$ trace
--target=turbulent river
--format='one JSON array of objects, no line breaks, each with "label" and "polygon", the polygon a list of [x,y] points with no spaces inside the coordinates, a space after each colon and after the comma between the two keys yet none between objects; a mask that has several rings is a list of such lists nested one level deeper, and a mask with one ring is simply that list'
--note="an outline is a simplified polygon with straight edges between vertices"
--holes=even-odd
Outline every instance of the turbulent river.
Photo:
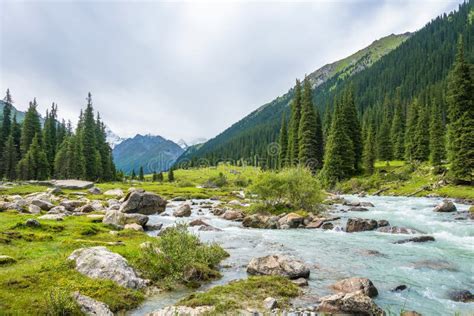
[{"label": "turbulent river", "polygon": [[[448,298],[448,292],[455,290],[474,290],[474,223],[469,220],[453,220],[453,214],[433,212],[433,207],[442,200],[430,198],[384,197],[369,196],[364,198],[345,196],[350,201],[371,201],[375,206],[367,212],[340,212],[348,207],[338,206],[332,213],[342,218],[339,222],[340,227],[345,227],[345,221],[350,217],[355,217],[388,220],[392,226],[402,226],[416,229],[435,238],[436,242],[395,244],[392,242],[417,235],[390,234],[374,231],[351,233],[345,233],[336,226],[333,230],[307,229],[273,230],[242,228],[241,223],[224,220],[211,214],[208,209],[203,209],[199,215],[200,205],[193,205],[193,213],[191,217],[178,219],[172,216],[173,209],[183,202],[174,202],[168,205],[166,213],[171,216],[156,215],[150,217],[150,224],[163,223],[165,227],[178,221],[185,222],[198,218],[202,218],[213,226],[223,230],[219,232],[197,231],[197,227],[190,228],[204,241],[216,241],[229,252],[230,257],[223,262],[222,278],[199,289],[203,290],[216,285],[227,283],[232,280],[246,278],[246,265],[254,257],[278,253],[289,254],[306,262],[311,267],[311,274],[305,296],[294,304],[307,305],[314,305],[315,297],[331,294],[330,285],[343,278],[355,276],[370,278],[380,293],[375,299],[376,303],[390,314],[397,314],[402,310],[414,310],[425,315],[474,315],[474,303],[460,303],[452,301]],[[190,292],[185,291],[165,292],[148,298],[139,308],[131,312],[130,315],[142,315],[174,303]],[[407,285],[408,289],[401,292],[390,291],[395,287],[402,284]],[[458,211],[467,211],[469,206],[456,203]],[[381,254],[375,255],[367,255],[368,250],[375,250]]]}]

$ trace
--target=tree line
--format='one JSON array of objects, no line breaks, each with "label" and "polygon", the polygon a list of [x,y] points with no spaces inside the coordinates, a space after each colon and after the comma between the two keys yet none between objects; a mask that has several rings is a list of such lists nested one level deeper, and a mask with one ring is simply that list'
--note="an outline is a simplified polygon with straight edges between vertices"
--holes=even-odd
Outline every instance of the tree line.
[{"label": "tree line", "polygon": [[95,116],[92,102],[92,97],[89,92],[85,111],[81,110],[77,126],[74,131],[71,122],[58,121],[57,115],[58,107],[54,102],[46,113],[43,124],[37,109],[38,105],[36,99],[30,102],[22,122],[18,122],[13,105],[13,100],[8,88],[4,100],[3,115],[0,130],[0,153],[2,158],[0,164],[0,177],[11,181],[16,180],[44,180],[49,178],[64,179],[81,179],[93,181],[108,181],[116,179],[116,172],[112,156],[112,151],[106,140],[105,126],[98,112]]},{"label": "tree line", "polygon": [[449,176],[458,183],[472,183],[474,174],[474,67],[465,58],[463,40],[460,36],[454,63],[448,77],[446,88],[441,85],[431,87],[407,104],[403,103],[398,88],[393,99],[385,98],[383,106],[375,106],[366,110],[360,119],[354,100],[352,88],[347,88],[336,97],[332,107],[327,107],[322,125],[319,113],[312,102],[311,87],[308,80],[304,80],[303,93],[299,81],[296,82],[295,93],[291,106],[291,115],[288,126],[283,115],[279,139],[280,149],[280,166],[305,165],[318,174],[325,185],[330,186],[337,182],[363,172],[373,174],[375,160],[389,161],[394,159],[415,162],[429,161],[435,168],[435,172],[443,172],[443,163],[449,163]]}]

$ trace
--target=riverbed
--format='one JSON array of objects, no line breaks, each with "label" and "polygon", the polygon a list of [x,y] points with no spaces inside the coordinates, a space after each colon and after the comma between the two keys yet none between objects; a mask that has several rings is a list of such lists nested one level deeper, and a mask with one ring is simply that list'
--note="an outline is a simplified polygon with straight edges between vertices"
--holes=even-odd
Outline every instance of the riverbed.
[{"label": "riverbed", "polygon": [[[451,213],[435,213],[432,208],[442,200],[433,198],[367,196],[363,198],[347,195],[346,200],[371,202],[375,205],[366,212],[345,212],[348,206],[336,205],[331,215],[340,216],[333,230],[307,229],[272,230],[243,228],[240,222],[227,221],[211,214],[210,209],[201,207],[210,203],[220,203],[215,201],[201,200],[193,201],[191,218],[176,218],[172,216],[173,210],[184,202],[173,202],[168,205],[165,214],[150,216],[150,224],[164,223],[164,227],[179,222],[187,222],[199,218],[223,231],[198,231],[197,227],[190,228],[204,241],[218,243],[231,254],[222,264],[222,278],[214,282],[202,286],[199,290],[247,277],[246,266],[251,258],[270,254],[281,253],[294,256],[306,262],[311,268],[309,287],[305,289],[307,299],[296,301],[295,304],[314,305],[314,297],[331,294],[330,285],[343,278],[356,276],[369,278],[378,289],[379,295],[373,300],[383,309],[393,314],[397,314],[402,310],[414,310],[425,315],[474,315],[474,303],[466,303],[454,302],[448,298],[448,292],[455,290],[474,290],[474,220],[454,220],[456,216]],[[419,235],[388,234],[375,231],[348,233],[341,230],[349,217],[355,217],[388,220],[392,226],[401,226],[415,229],[435,238],[435,242],[395,244],[392,242]],[[150,297],[137,309],[128,313],[132,315],[143,315],[147,313],[175,303],[190,292],[188,289],[172,292],[166,292]],[[406,290],[394,293],[392,289],[401,284],[408,286]],[[468,211],[469,205],[456,204],[458,212]]]}]

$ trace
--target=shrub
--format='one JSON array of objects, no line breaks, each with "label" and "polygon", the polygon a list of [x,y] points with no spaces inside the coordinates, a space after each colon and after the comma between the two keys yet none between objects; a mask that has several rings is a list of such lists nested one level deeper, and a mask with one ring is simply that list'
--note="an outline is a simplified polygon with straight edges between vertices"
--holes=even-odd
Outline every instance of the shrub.
[{"label": "shrub", "polygon": [[240,175],[233,181],[235,186],[242,187],[247,187],[250,183],[251,181],[248,179]]},{"label": "shrub", "polygon": [[193,286],[199,282],[221,277],[216,268],[219,262],[229,255],[218,244],[202,244],[197,236],[187,231],[187,226],[179,224],[175,227],[169,228],[155,241],[149,244],[144,250],[138,260],[138,266],[145,273],[146,277],[155,281],[163,282],[163,286],[170,287],[173,283],[180,282],[189,286]]},{"label": "shrub", "polygon": [[203,187],[211,188],[222,187],[223,187],[228,184],[227,178],[225,176],[221,171],[218,176],[212,177],[207,180],[203,185]]},{"label": "shrub", "polygon": [[69,292],[66,289],[57,288],[52,290],[47,294],[46,299],[46,304],[48,313],[46,314],[49,316],[61,316],[78,315],[82,315],[81,311]]},{"label": "shrub", "polygon": [[268,171],[260,174],[254,184],[251,186],[250,191],[256,194],[268,205],[272,207],[289,203],[294,209],[302,209],[310,211],[316,209],[321,200],[321,192],[320,185],[317,179],[313,177],[309,169],[299,167],[285,169],[279,172]]}]

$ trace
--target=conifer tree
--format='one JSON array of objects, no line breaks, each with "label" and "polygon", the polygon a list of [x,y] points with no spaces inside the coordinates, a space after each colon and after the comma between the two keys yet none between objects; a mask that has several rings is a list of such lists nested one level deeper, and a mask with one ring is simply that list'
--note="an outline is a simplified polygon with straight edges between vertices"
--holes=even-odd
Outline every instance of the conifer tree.
[{"label": "conifer tree", "polygon": [[50,164],[50,174],[54,174],[54,161],[56,153],[57,147],[57,130],[56,126],[57,120],[57,106],[53,103],[51,107],[51,111],[47,111],[44,125],[43,134],[43,140],[44,148],[48,161]]},{"label": "conifer tree", "polygon": [[284,167],[287,165],[287,161],[286,161],[288,153],[288,134],[286,118],[285,114],[282,115],[282,120],[279,138],[279,150],[280,148],[279,155],[279,164],[280,168]]},{"label": "conifer tree", "polygon": [[173,168],[171,168],[170,170],[169,168],[168,175],[168,180],[169,182],[173,182],[175,181],[174,172]]},{"label": "conifer tree", "polygon": [[393,116],[390,133],[392,146],[393,150],[393,158],[397,160],[403,160],[405,151],[405,120],[404,113],[400,98],[400,89],[397,89],[397,97],[395,103],[394,115]]},{"label": "conifer tree", "polygon": [[10,132],[13,138],[14,145],[17,152],[17,158],[18,160],[21,159],[20,142],[21,144],[21,133],[22,129],[21,125],[17,122],[16,113],[13,116],[13,118],[11,128],[11,132]]},{"label": "conifer tree", "polygon": [[93,181],[97,179],[98,160],[96,153],[96,124],[93,110],[91,93],[89,92],[87,99],[87,105],[78,125],[80,137],[80,141],[82,149],[82,154],[84,161],[86,167],[84,176],[86,180],[90,180]]},{"label": "conifer tree", "polygon": [[54,165],[54,177],[58,179],[63,179],[72,178],[71,163],[70,161],[71,157],[70,158],[71,137],[66,137],[63,141],[59,147],[55,156]]},{"label": "conifer tree", "polygon": [[308,167],[314,172],[319,167],[320,161],[317,161],[318,157],[318,147],[322,144],[318,144],[316,139],[317,129],[317,120],[315,110],[312,101],[312,90],[308,78],[306,77],[303,84],[303,94],[301,102],[301,116],[299,125],[298,140],[299,148],[298,152],[299,154],[298,159],[299,163]]},{"label": "conifer tree", "polygon": [[377,155],[380,160],[384,161],[388,161],[392,160],[393,156],[392,151],[392,146],[390,134],[390,130],[391,126],[388,115],[387,111],[386,111],[381,125],[377,134]]},{"label": "conifer tree", "polygon": [[316,123],[315,141],[316,145],[316,153],[317,169],[321,169],[323,165],[324,155],[324,139],[323,128],[322,124],[321,117],[319,110],[317,108],[315,109]]},{"label": "conifer tree", "polygon": [[327,186],[332,186],[337,182],[348,177],[354,173],[354,154],[353,143],[347,133],[347,123],[345,122],[344,115],[345,110],[338,100],[336,101],[336,105],[328,138],[325,151],[324,165],[321,171],[321,181]]},{"label": "conifer tree", "polygon": [[324,146],[326,144],[330,129],[332,120],[332,112],[331,108],[327,105],[324,113],[323,126],[323,130]]},{"label": "conifer tree", "polygon": [[36,134],[33,139],[31,144],[27,152],[18,165],[19,177],[24,180],[28,180],[32,179],[41,180],[47,179],[49,175],[49,164],[46,155],[44,151],[41,147],[39,139],[40,139],[39,134]]},{"label": "conifer tree", "polygon": [[131,175],[131,180],[135,180],[136,178],[135,168],[134,170],[133,168]]},{"label": "conifer tree", "polygon": [[299,80],[296,80],[294,95],[291,105],[291,114],[289,126],[288,139],[288,159],[289,165],[296,165],[299,155],[299,146],[298,139],[299,125],[301,117],[301,84]]},{"label": "conifer tree", "polygon": [[441,165],[441,163],[445,156],[445,136],[442,116],[441,105],[435,102],[432,103],[431,112],[430,127],[429,134],[430,138],[429,142],[430,148],[430,161],[433,166],[437,166]]},{"label": "conifer tree", "polygon": [[41,131],[41,126],[40,119],[39,115],[37,111],[37,106],[36,99],[34,99],[33,102],[30,102],[29,107],[26,113],[22,126],[21,138],[20,143],[20,147],[22,155],[26,155],[35,135],[38,139],[38,144],[42,144]]},{"label": "conifer tree", "polygon": [[412,159],[416,161],[427,161],[429,157],[429,126],[430,124],[428,108],[427,106],[420,106],[418,112],[418,118],[416,127],[413,141],[414,143],[414,150]]},{"label": "conifer tree", "polygon": [[344,92],[343,99],[343,118],[347,135],[350,135],[350,137],[352,144],[354,168],[353,169],[356,173],[360,168],[361,163],[363,146],[362,141],[361,129],[357,111],[353,95],[353,88],[351,87]]},{"label": "conifer tree", "polygon": [[155,170],[154,170],[152,174],[152,182],[156,182],[158,177],[158,176]]},{"label": "conifer tree", "polygon": [[414,160],[416,145],[414,141],[415,136],[417,128],[418,118],[418,113],[419,103],[416,97],[409,106],[407,116],[407,121],[405,137],[405,160],[410,162]]},{"label": "conifer tree", "polygon": [[10,134],[4,147],[3,157],[2,158],[4,170],[4,175],[9,181],[13,181],[17,178],[16,171],[18,160],[17,154],[17,150],[15,146],[13,135]]},{"label": "conifer tree", "polygon": [[159,182],[163,182],[164,181],[164,177],[162,172],[160,170],[160,172],[157,177],[157,179]]},{"label": "conifer tree", "polygon": [[[3,149],[10,134],[11,128],[11,115],[13,107],[12,105],[13,101],[8,88],[7,88],[6,95],[3,100],[5,104],[3,108],[3,114],[1,127],[0,132],[0,153],[3,153]],[[1,174],[1,169],[0,171],[0,176]]]},{"label": "conifer tree", "polygon": [[369,126],[366,128],[367,132],[366,137],[364,142],[363,161],[363,167],[366,173],[369,174],[373,174],[374,170],[374,165],[376,156],[375,149],[375,135],[373,126],[369,122]]},{"label": "conifer tree", "polygon": [[144,181],[145,180],[143,167],[141,166],[140,165],[139,174],[139,179],[140,181]]}]

